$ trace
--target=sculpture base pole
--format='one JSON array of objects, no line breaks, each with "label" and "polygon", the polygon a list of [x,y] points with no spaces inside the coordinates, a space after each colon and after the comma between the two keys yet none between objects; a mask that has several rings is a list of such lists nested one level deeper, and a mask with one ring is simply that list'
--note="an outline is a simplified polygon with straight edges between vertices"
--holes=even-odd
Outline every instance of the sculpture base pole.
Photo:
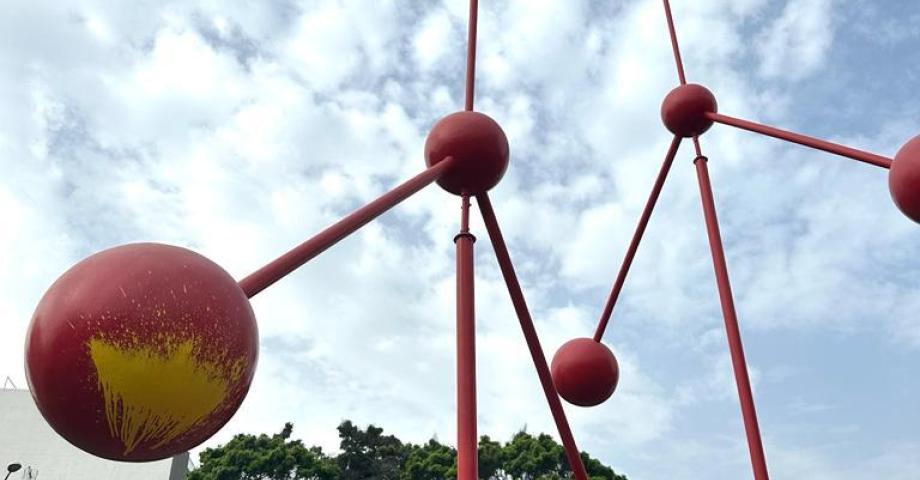
[{"label": "sculpture base pole", "polygon": [[457,343],[457,417],[458,435],[457,480],[478,480],[478,448],[477,425],[476,383],[475,326],[474,277],[474,247],[475,237],[469,233],[468,223],[470,202],[469,196],[463,195],[462,203],[461,229],[454,239],[456,247]]}]

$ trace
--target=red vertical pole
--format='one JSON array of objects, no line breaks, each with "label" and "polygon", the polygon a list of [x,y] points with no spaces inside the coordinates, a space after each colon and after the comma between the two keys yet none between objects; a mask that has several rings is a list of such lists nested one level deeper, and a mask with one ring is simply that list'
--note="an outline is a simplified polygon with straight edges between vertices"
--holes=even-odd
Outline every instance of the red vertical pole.
[{"label": "red vertical pole", "polygon": [[663,0],[663,1],[673,53],[678,73],[679,80],[682,85],[686,84],[686,78],[680,52],[676,31],[670,6],[669,0]]},{"label": "red vertical pole", "polygon": [[457,419],[458,432],[457,447],[457,480],[478,480],[478,455],[476,388],[475,325],[474,290],[474,269],[473,246],[476,238],[468,232],[470,199],[468,195],[462,195],[461,230],[454,238],[456,247],[457,299]]},{"label": "red vertical pole", "polygon": [[465,111],[472,111],[474,107],[475,60],[476,58],[476,47],[478,16],[478,0],[470,0],[469,7],[468,40],[465,91]]},{"label": "red vertical pole", "polygon": [[769,480],[762,442],[745,358],[723,248],[707,165],[707,158],[699,155],[694,161],[698,177],[704,214],[727,336],[732,362],[754,474],[755,480]]},{"label": "red vertical pole", "polygon": [[565,450],[568,461],[577,480],[588,480],[587,473],[581,458],[556,389],[522,291],[516,275],[496,217],[487,193],[483,193],[476,196],[480,210],[515,310],[547,400]]}]

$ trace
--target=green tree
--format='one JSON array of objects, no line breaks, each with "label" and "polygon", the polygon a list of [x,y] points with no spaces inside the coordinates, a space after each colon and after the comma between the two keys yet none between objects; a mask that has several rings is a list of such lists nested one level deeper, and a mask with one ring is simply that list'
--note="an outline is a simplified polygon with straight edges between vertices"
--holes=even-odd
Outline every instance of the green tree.
[{"label": "green tree", "polygon": [[480,479],[499,479],[504,477],[503,464],[504,466],[503,448],[500,442],[494,441],[487,435],[482,435],[480,439],[478,447],[478,467]]},{"label": "green tree", "polygon": [[443,480],[456,478],[456,449],[443,445],[431,438],[428,443],[422,446],[410,445],[410,449],[400,476],[400,480]]},{"label": "green tree", "polygon": [[598,460],[593,458],[585,452],[581,452],[580,454],[587,473],[591,480],[628,480],[626,476],[617,474],[615,472],[612,468],[603,464]]},{"label": "green tree", "polygon": [[397,480],[410,449],[394,436],[390,435],[383,435],[383,429],[370,424],[366,430],[362,430],[347,420],[338,426],[341,453],[335,458],[341,473],[340,480]]},{"label": "green tree", "polygon": [[258,436],[246,434],[237,435],[228,443],[219,447],[206,449],[199,455],[200,467],[189,474],[188,480],[333,480],[339,478],[337,465],[317,447],[306,448],[300,440],[289,440],[294,426],[290,423],[286,423],[282,431],[270,437],[264,434]]},{"label": "green tree", "polygon": [[[340,454],[332,458],[324,454],[319,447],[306,447],[299,441],[290,441],[293,425],[288,423],[280,433],[272,436],[238,435],[224,446],[206,449],[200,456],[200,467],[189,475],[188,480],[447,480],[456,478],[456,450],[433,439],[422,445],[405,444],[393,435],[384,435],[383,429],[372,425],[363,430],[347,420],[339,424]],[[505,445],[482,435],[478,444],[479,477],[484,480],[569,480],[573,478],[563,447],[546,434],[533,435],[521,430]],[[591,480],[628,480],[612,469],[582,451],[581,457]]]},{"label": "green tree", "polygon": [[535,437],[524,431],[519,431],[503,449],[503,459],[504,471],[515,479],[528,480],[545,480],[566,478],[570,470],[565,462],[564,449],[552,439],[549,435],[541,434]]}]

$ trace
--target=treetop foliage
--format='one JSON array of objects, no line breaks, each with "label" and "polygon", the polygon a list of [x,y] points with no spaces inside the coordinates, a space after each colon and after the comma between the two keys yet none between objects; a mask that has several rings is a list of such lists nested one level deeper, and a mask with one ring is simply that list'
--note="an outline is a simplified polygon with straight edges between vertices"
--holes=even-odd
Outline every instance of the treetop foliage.
[{"label": "treetop foliage", "polygon": [[[294,424],[286,423],[281,432],[271,436],[265,435],[239,434],[225,445],[206,449],[199,455],[200,466],[189,474],[188,480],[447,480],[456,478],[456,450],[433,439],[422,445],[404,443],[392,435],[384,435],[383,429],[372,425],[363,430],[347,420],[339,424],[340,452],[336,455],[328,455],[316,446],[307,447],[299,440],[290,440]],[[573,478],[563,447],[547,434],[532,435],[522,430],[504,445],[486,435],[480,438],[478,450],[479,475],[482,480],[560,480]],[[581,456],[591,480],[628,480],[625,476],[616,474],[612,469],[582,451]]]}]

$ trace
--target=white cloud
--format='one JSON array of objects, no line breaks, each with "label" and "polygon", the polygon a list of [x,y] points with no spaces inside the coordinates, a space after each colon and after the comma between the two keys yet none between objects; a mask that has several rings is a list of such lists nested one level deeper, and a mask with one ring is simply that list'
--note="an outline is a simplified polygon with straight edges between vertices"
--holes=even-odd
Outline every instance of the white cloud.
[{"label": "white cloud", "polygon": [[775,468],[771,473],[779,477],[788,478],[812,478],[817,480],[844,479],[885,478],[904,480],[911,478],[919,467],[917,459],[920,449],[915,442],[905,442],[903,443],[889,443],[872,449],[872,453],[868,458],[853,465],[842,466],[828,457],[825,452],[818,448],[789,448],[777,445],[773,446]]},{"label": "white cloud", "polygon": [[816,72],[824,63],[834,37],[834,2],[830,0],[787,1],[780,17],[773,21],[759,36],[759,53],[761,57],[760,73],[768,78],[777,79],[799,80]]},{"label": "white cloud", "polygon": [[421,69],[429,70],[436,66],[448,53],[457,53],[455,48],[451,49],[451,40],[457,41],[460,37],[451,22],[451,18],[445,10],[435,10],[426,17],[421,23],[421,27],[413,39],[413,44],[415,51],[415,59]]}]

